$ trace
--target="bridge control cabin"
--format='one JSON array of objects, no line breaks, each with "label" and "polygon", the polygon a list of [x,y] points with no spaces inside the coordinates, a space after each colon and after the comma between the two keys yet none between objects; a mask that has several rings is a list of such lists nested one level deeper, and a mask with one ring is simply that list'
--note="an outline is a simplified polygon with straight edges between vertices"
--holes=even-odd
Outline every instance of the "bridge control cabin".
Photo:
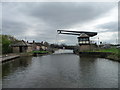
[{"label": "bridge control cabin", "polygon": [[78,38],[78,41],[79,45],[89,45],[90,43],[90,37],[92,37],[98,34],[94,32],[95,33],[91,32],[87,33],[89,32],[85,33],[87,32],[83,33],[82,32]]},{"label": "bridge control cabin", "polygon": [[78,40],[78,44],[80,45],[79,51],[81,51],[90,50],[94,48],[94,44],[93,46],[90,42],[90,37],[92,37],[98,34],[96,33],[98,32],[92,32],[78,31],[73,31],[61,30],[57,30],[58,34],[64,34],[73,35],[77,35],[78,37],[77,36]]},{"label": "bridge control cabin", "polygon": [[90,44],[90,40],[88,35],[84,33],[83,32],[80,36],[79,38],[78,36],[78,41],[79,45],[85,45],[88,44],[86,45]]}]

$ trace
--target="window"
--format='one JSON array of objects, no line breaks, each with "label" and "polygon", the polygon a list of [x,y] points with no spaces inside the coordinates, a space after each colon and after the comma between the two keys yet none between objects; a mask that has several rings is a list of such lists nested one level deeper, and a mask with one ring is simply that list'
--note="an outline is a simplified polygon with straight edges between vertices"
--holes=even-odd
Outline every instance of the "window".
[{"label": "window", "polygon": [[80,38],[78,38],[79,45],[80,44],[89,44],[89,38],[87,37],[82,38],[84,37]]},{"label": "window", "polygon": [[79,41],[89,41],[89,38],[78,38]]}]

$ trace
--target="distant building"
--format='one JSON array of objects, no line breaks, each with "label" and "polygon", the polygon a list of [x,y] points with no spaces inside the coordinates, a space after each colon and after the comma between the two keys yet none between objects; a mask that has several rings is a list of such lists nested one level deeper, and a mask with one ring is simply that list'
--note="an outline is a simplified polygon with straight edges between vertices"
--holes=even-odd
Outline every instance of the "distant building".
[{"label": "distant building", "polygon": [[20,41],[16,43],[11,45],[12,49],[13,49],[13,53],[18,53],[27,52],[31,52],[32,50],[32,45],[30,45],[27,41],[26,43],[23,39],[22,41]]},{"label": "distant building", "polygon": [[30,52],[35,50],[40,51],[40,50],[43,51],[44,49],[44,51],[48,49],[47,45],[43,45],[45,44],[42,42],[34,42],[36,41],[31,42],[31,43],[27,41],[27,42],[23,40],[21,41],[19,41],[14,44],[11,45],[12,49],[13,49],[13,53],[17,53]]},{"label": "distant building", "polygon": [[42,43],[44,42],[35,42],[34,39],[32,43],[28,43],[32,46],[32,50],[39,50],[37,51],[42,50],[47,50],[47,46]]}]

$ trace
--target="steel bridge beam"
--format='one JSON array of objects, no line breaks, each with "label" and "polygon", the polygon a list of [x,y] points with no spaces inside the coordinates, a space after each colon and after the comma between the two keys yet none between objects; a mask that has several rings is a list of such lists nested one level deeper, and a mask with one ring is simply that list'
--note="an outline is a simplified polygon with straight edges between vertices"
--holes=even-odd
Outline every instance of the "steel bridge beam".
[{"label": "steel bridge beam", "polygon": [[73,31],[61,30],[57,30],[58,34],[62,34],[75,35],[79,35],[83,33],[84,33],[90,36],[91,37],[97,35],[97,32],[91,32],[79,31]]}]

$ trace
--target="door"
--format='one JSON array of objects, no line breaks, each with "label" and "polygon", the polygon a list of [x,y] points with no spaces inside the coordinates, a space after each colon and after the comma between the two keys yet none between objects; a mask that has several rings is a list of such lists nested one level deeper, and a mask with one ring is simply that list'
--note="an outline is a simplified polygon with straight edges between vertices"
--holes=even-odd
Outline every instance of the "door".
[{"label": "door", "polygon": [[20,48],[19,46],[19,52],[21,53],[23,51],[21,46]]}]

